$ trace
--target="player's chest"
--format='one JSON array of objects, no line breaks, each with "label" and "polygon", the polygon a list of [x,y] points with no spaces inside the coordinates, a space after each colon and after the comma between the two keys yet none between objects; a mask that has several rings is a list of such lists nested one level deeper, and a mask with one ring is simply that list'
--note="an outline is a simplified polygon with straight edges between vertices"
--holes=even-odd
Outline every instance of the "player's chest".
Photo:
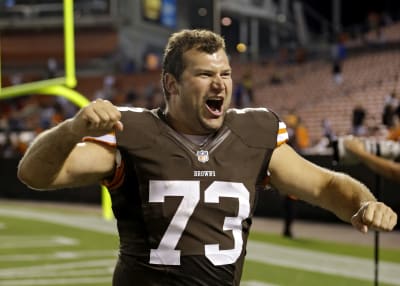
[{"label": "player's chest", "polygon": [[240,182],[245,181],[254,181],[261,169],[265,164],[268,154],[268,150],[259,148],[253,148],[249,147],[228,130],[202,146],[188,142],[187,140],[169,135],[160,136],[151,147],[133,152],[129,156],[135,166],[135,171],[139,178],[147,179],[174,180],[189,180],[212,181],[219,180],[236,181]]}]

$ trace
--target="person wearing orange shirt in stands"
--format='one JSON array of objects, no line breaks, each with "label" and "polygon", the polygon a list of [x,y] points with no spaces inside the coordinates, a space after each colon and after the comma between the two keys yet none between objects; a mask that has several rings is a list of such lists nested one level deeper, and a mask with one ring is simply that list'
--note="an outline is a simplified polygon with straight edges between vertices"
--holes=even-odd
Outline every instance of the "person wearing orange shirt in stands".
[{"label": "person wearing orange shirt in stands", "polygon": [[[285,121],[287,125],[287,130],[289,135],[289,139],[288,143],[299,153],[301,154],[304,149],[310,147],[310,139],[308,130],[302,122],[300,117],[293,111],[285,117]],[[296,203],[297,199],[294,195],[286,194],[283,199],[283,209],[284,211],[283,216],[284,222],[282,235],[288,238],[293,238],[292,226],[296,215]]]}]

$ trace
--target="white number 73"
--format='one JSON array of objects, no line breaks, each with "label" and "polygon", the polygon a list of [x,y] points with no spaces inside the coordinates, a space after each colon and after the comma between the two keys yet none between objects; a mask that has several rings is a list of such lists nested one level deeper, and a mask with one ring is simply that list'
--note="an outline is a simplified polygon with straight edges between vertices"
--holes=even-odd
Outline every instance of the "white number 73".
[{"label": "white number 73", "polygon": [[[168,227],[163,236],[157,249],[151,249],[150,256],[150,264],[175,265],[180,265],[180,250],[175,249],[184,230],[200,199],[200,181],[150,181],[149,192],[149,202],[163,203],[165,197],[172,196],[181,196],[182,200],[177,209]],[[219,203],[219,197],[237,198],[239,209],[237,217],[226,217],[224,221],[223,231],[232,230],[234,242],[234,249],[220,250],[219,244],[206,244],[204,247],[206,257],[215,265],[222,265],[234,263],[241,254],[243,244],[242,233],[242,221],[248,217],[250,212],[249,193],[243,183],[215,181],[205,190],[204,199],[204,203]]]}]

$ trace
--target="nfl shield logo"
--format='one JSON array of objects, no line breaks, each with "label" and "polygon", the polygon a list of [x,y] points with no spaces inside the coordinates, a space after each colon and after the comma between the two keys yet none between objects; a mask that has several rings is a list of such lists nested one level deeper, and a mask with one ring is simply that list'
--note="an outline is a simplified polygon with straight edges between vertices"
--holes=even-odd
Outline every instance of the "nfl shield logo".
[{"label": "nfl shield logo", "polygon": [[208,151],[202,150],[198,150],[196,154],[199,162],[205,163],[209,160]]}]

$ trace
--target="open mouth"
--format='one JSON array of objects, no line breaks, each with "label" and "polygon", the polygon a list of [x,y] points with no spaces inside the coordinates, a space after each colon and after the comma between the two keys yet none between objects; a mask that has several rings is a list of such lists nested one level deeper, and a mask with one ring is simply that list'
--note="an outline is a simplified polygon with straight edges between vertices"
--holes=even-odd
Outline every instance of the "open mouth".
[{"label": "open mouth", "polygon": [[220,115],[222,111],[223,99],[221,98],[211,98],[213,99],[208,99],[206,102],[206,104],[208,108],[211,112],[212,114],[216,115]]}]

